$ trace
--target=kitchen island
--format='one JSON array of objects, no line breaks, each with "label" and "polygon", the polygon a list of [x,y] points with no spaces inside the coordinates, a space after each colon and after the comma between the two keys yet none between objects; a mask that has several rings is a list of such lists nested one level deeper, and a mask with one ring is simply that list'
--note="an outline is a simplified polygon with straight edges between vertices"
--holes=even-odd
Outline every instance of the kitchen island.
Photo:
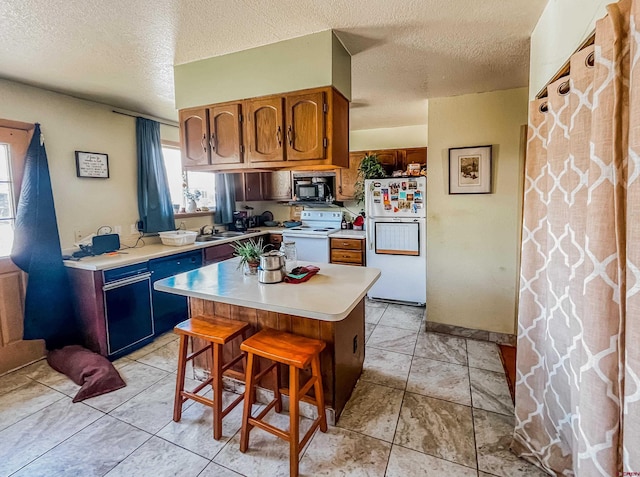
[{"label": "kitchen island", "polygon": [[[364,359],[364,315],[365,311],[364,300],[367,292],[380,276],[379,269],[322,263],[312,263],[320,268],[319,272],[307,282],[296,284],[281,283],[275,284],[260,284],[256,276],[245,276],[238,268],[238,259],[232,259],[158,281],[153,285],[157,290],[189,297],[190,316],[205,314],[243,321],[251,324],[254,332],[264,328],[271,328],[325,341],[327,345],[321,356],[321,363],[326,406],[335,412],[336,420],[342,411],[361,373]],[[260,382],[261,386],[269,389],[273,386],[271,373]],[[282,383],[288,382],[287,367],[281,367]],[[227,353],[238,353],[239,342],[234,342]]]}]

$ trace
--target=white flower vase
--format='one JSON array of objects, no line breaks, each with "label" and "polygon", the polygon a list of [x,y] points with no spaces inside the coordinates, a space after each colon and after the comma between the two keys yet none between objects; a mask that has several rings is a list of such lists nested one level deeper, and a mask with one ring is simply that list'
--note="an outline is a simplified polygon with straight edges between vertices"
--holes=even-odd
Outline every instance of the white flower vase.
[{"label": "white flower vase", "polygon": [[197,206],[197,204],[195,200],[194,199],[190,199],[187,201],[186,208],[186,213],[192,213],[196,212]]}]

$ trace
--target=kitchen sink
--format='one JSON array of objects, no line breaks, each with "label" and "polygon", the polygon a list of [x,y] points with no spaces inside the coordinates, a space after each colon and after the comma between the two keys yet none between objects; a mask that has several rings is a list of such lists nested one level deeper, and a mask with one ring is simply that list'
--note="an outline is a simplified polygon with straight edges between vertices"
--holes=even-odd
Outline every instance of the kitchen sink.
[{"label": "kitchen sink", "polygon": [[233,237],[242,236],[247,234],[247,232],[235,231],[223,231],[225,232],[220,232],[213,235],[214,238],[228,238]]},{"label": "kitchen sink", "polygon": [[247,234],[249,232],[233,231],[218,232],[220,233],[211,234],[197,235],[195,242],[205,242],[225,239],[230,238],[239,237]]},{"label": "kitchen sink", "polygon": [[219,240],[226,238],[224,237],[217,236],[211,235],[198,235],[195,241],[198,242],[205,242]]}]

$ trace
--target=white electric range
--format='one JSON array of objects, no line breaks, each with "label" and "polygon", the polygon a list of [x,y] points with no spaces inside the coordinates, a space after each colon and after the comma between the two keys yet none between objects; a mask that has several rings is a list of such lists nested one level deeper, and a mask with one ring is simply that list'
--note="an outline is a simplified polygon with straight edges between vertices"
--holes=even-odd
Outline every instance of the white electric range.
[{"label": "white electric range", "polygon": [[330,262],[330,252],[329,235],[340,230],[342,219],[342,212],[319,210],[302,210],[300,220],[303,225],[283,230],[283,242],[295,242],[298,261],[328,263]]}]

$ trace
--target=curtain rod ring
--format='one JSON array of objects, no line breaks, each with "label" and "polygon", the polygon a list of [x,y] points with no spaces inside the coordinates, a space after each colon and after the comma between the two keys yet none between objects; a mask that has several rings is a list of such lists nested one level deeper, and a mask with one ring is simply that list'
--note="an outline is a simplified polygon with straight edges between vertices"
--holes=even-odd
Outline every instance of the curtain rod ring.
[{"label": "curtain rod ring", "polygon": [[539,107],[539,111],[543,113],[549,112],[548,111],[548,102],[544,101],[546,102],[541,103]]},{"label": "curtain rod ring", "polygon": [[558,90],[558,92],[562,97],[570,92],[570,84],[569,80],[567,80],[559,85]]},{"label": "curtain rod ring", "polygon": [[590,68],[595,66],[595,52],[591,52],[587,57],[585,60],[585,65]]}]

